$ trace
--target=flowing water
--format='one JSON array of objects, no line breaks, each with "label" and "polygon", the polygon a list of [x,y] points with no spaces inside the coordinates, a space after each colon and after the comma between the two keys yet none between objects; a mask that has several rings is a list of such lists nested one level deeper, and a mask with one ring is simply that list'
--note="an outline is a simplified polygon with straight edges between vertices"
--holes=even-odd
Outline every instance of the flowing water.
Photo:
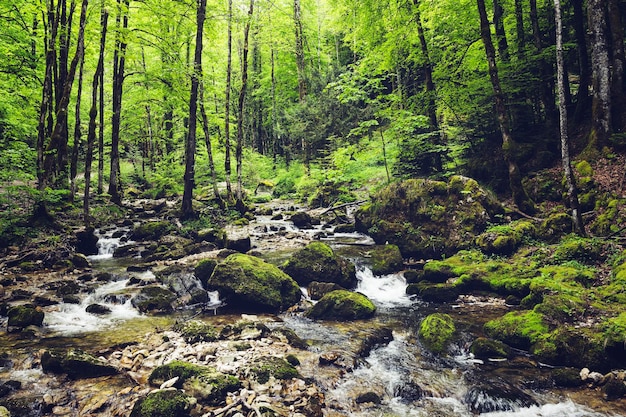
[{"label": "flowing water", "polygon": [[[313,377],[324,390],[328,408],[325,412],[328,417],[343,416],[366,417],[452,416],[467,417],[474,416],[468,395],[477,381],[501,381],[495,367],[490,368],[473,358],[466,349],[472,336],[466,331],[473,326],[465,326],[459,341],[454,347],[450,356],[444,358],[436,357],[421,347],[416,335],[420,319],[434,311],[448,312],[461,321],[468,322],[488,314],[490,308],[497,309],[503,307],[489,302],[435,307],[405,295],[406,283],[401,273],[376,277],[360,258],[355,260],[359,282],[356,290],[368,296],[378,308],[375,319],[345,323],[312,321],[299,314],[282,314],[276,324],[290,328],[310,344],[309,357],[302,360],[302,375]],[[112,255],[116,247],[125,243],[128,230],[110,229],[101,233],[99,243],[100,253],[91,257],[95,269],[121,272],[115,280],[103,284],[77,304],[61,304],[49,307],[45,320],[46,336],[36,346],[81,346],[93,348],[101,344],[106,348],[119,339],[140,338],[148,330],[171,323],[172,317],[145,317],[134,309],[126,292],[130,278],[153,279],[152,272],[127,273]],[[482,416],[525,417],[597,417],[620,416],[617,404],[594,400],[600,396],[587,390],[567,391],[522,388],[537,405],[526,406],[515,401],[480,394],[472,399],[486,405],[485,411],[498,409],[503,411],[483,412]],[[279,235],[300,233],[289,222],[260,218],[254,226],[253,238],[257,247],[266,245]],[[49,389],[39,383],[43,375],[39,368],[30,364],[27,356],[23,363],[14,365],[7,376],[33,388],[34,392]],[[393,340],[389,343],[374,347],[366,357],[358,357],[359,342],[375,328],[392,328]],[[372,244],[371,239],[361,234],[342,234],[334,237],[331,231],[318,228],[306,234],[323,233],[319,237],[338,247],[345,245],[358,246]],[[345,359],[343,368],[319,365],[319,355],[330,351],[339,352]],[[97,315],[86,313],[87,306],[95,303],[110,309],[109,314]],[[4,343],[27,351],[31,349],[27,341],[12,342],[7,339]],[[520,370],[520,381],[532,379],[534,371]],[[365,394],[375,394],[376,401],[359,401]],[[211,293],[211,303],[219,305],[218,294]],[[508,379],[505,384],[516,384],[517,377]],[[626,409],[622,402],[619,410]]]}]

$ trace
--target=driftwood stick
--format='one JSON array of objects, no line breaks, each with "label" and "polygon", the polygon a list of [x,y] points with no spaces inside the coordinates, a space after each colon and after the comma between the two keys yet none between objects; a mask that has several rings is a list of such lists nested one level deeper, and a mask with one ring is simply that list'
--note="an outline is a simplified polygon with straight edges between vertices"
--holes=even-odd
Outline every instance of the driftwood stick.
[{"label": "driftwood stick", "polygon": [[202,416],[203,417],[216,417],[221,415],[225,413],[231,409],[236,407],[240,405],[245,402],[240,398],[237,399],[237,400],[230,404],[222,408],[214,410]]},{"label": "driftwood stick", "polygon": [[361,200],[359,201],[345,203],[335,206],[330,207],[321,212],[320,215],[326,214],[327,213],[331,211],[335,211],[335,210],[354,205],[358,205],[366,202],[366,200]]}]

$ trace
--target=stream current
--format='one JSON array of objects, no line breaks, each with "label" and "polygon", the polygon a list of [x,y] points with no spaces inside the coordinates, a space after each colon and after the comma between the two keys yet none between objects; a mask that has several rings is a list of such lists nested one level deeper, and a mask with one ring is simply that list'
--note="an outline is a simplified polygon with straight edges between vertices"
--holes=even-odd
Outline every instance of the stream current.
[{"label": "stream current", "polygon": [[[496,366],[474,359],[468,351],[472,324],[465,326],[459,341],[453,348],[450,356],[442,358],[432,355],[421,346],[416,335],[420,320],[433,311],[446,312],[469,323],[475,318],[484,321],[490,310],[503,307],[489,300],[470,300],[462,305],[431,306],[405,294],[406,283],[401,273],[376,277],[358,256],[350,255],[351,260],[357,265],[358,291],[369,297],[377,307],[376,317],[370,320],[345,323],[314,321],[305,318],[300,314],[286,313],[278,317],[273,326],[284,326],[294,331],[309,343],[310,358],[302,361],[302,375],[314,378],[326,395],[327,416],[384,417],[470,417],[478,414],[469,402],[480,401],[484,411],[481,416],[524,417],[597,417],[622,416],[623,404],[616,408],[584,389],[570,391],[535,389],[524,386],[533,375],[526,370],[519,370],[520,375],[500,372]],[[135,334],[139,338],[147,330],[170,324],[176,317],[143,317],[128,301],[110,296],[126,288],[131,278],[150,279],[154,277],[150,270],[130,273],[112,256],[115,249],[126,242],[127,230],[110,229],[101,233],[99,242],[100,254],[91,257],[94,271],[116,272],[119,279],[103,284],[77,304],[60,304],[47,310],[44,324],[47,336],[31,347],[25,340],[11,347],[26,352],[49,346],[75,346],[90,350],[108,346],[118,336]],[[358,340],[372,328],[392,327],[393,339],[389,344],[376,347],[365,357],[354,360],[343,372],[329,372],[319,365],[319,355],[330,350],[354,358]],[[499,381],[504,378],[510,384],[518,384],[537,404],[525,407],[515,401],[484,396],[468,400],[472,380]],[[272,222],[267,218],[260,218],[250,226],[253,243],[256,247],[267,245],[279,232],[299,233],[297,229],[285,221]],[[27,358],[4,373],[0,367],[0,378],[17,380],[32,386],[35,391],[50,389],[37,384],[44,375],[31,364],[32,359]],[[318,236],[338,250],[372,244],[371,239],[359,234],[334,234],[325,232]],[[110,313],[103,315],[88,314],[85,309],[94,302],[110,309]],[[354,398],[366,393],[375,393],[379,401],[360,405]],[[312,232],[305,231],[309,239]],[[350,250],[351,254],[363,252]]]}]

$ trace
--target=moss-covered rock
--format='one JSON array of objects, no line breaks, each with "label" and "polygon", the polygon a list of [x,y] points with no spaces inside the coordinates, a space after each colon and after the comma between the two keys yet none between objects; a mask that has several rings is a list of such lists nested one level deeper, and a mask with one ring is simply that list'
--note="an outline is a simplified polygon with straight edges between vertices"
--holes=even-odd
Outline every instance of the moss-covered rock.
[{"label": "moss-covered rock", "polygon": [[476,235],[482,233],[490,223],[496,222],[496,215],[503,213],[503,209],[494,197],[480,186],[475,180],[460,176],[452,176],[447,183],[423,179],[413,179],[391,184],[374,195],[370,204],[362,206],[356,215],[356,230],[369,234],[378,243],[383,244],[387,242],[398,246],[404,257],[431,258],[451,255],[460,249],[468,248]]},{"label": "moss-covered rock", "polygon": [[367,297],[362,294],[345,290],[335,290],[325,295],[305,314],[312,319],[339,320],[347,320],[366,319],[371,317],[375,314],[376,308],[374,304]]},{"label": "moss-covered rock", "polygon": [[543,336],[548,334],[550,331],[544,319],[543,315],[534,311],[516,311],[508,313],[500,318],[487,322],[484,327],[485,332],[490,338],[502,341],[508,345],[517,348],[527,350]]},{"label": "moss-covered rock", "polygon": [[73,379],[91,378],[118,374],[118,370],[114,367],[103,361],[79,349],[72,348],[66,351],[60,350],[49,350],[44,352],[41,357],[41,365],[44,372],[59,374],[66,374]]},{"label": "moss-covered rock", "polygon": [[278,312],[298,303],[302,295],[300,288],[294,280],[274,265],[265,262],[259,258],[242,254],[232,254],[216,267],[207,283],[207,289],[219,291],[221,297],[228,305],[230,309],[242,312]]},{"label": "moss-covered rock", "polygon": [[428,316],[420,323],[419,334],[420,339],[431,352],[439,354],[444,352],[455,336],[456,329],[453,319],[447,314],[435,313]]},{"label": "moss-covered rock", "polygon": [[309,284],[307,288],[309,297],[313,300],[318,300],[322,298],[326,294],[332,291],[346,289],[335,283],[314,281]]},{"label": "moss-covered rock", "polygon": [[142,287],[141,290],[130,300],[133,306],[143,313],[158,314],[165,314],[170,313],[174,310],[172,304],[177,298],[176,294],[168,289],[155,285]]},{"label": "moss-covered rock", "polygon": [[164,382],[179,377],[174,386],[178,388],[184,389],[186,393],[194,397],[200,401],[212,405],[219,405],[225,401],[227,393],[236,391],[241,387],[241,383],[236,377],[223,374],[210,367],[195,365],[187,362],[179,361],[174,361],[165,365],[159,366],[153,370],[148,379],[149,383],[155,386],[159,386]]},{"label": "moss-covered rock", "polygon": [[11,329],[22,329],[32,325],[37,326],[41,326],[43,322],[45,314],[41,309],[30,304],[20,305],[9,308],[7,312],[8,319],[7,326]]},{"label": "moss-covered rock", "polygon": [[327,244],[320,242],[312,242],[304,248],[296,252],[286,261],[282,267],[283,271],[293,278],[300,286],[305,286],[314,281],[335,283],[345,288],[354,288],[357,283],[356,273],[354,265],[345,259],[336,255],[331,248]]},{"label": "moss-covered rock", "polygon": [[187,343],[210,342],[217,340],[218,336],[218,333],[216,328],[210,324],[197,320],[189,320],[179,323],[174,326],[174,330],[178,331],[183,337]]},{"label": "moss-covered rock", "polygon": [[163,390],[151,393],[136,402],[131,412],[130,417],[189,417],[192,406],[190,399],[183,391],[175,390]]},{"label": "moss-covered rock", "polygon": [[373,247],[370,251],[371,268],[374,275],[380,275],[389,274],[401,270],[403,266],[403,260],[402,255],[397,245],[390,244],[386,245]]},{"label": "moss-covered rock", "polygon": [[194,270],[194,274],[202,283],[205,288],[209,279],[218,263],[216,259],[202,259],[196,266]]},{"label": "moss-covered rock", "polygon": [[530,238],[535,237],[537,229],[535,225],[531,221],[525,220],[521,220],[505,225],[499,225],[490,227],[476,238],[476,243],[479,248],[486,253],[505,255],[513,253],[525,238]]},{"label": "moss-covered rock", "polygon": [[409,295],[417,295],[425,301],[437,303],[446,303],[455,301],[459,295],[459,289],[453,285],[447,284],[435,284],[424,281],[416,284],[409,284],[405,292]]},{"label": "moss-covered rock", "polygon": [[565,368],[557,368],[552,371],[552,378],[554,382],[557,387],[564,387],[568,388],[573,387],[580,387],[583,383],[582,379],[580,375],[580,370],[577,368],[563,367]]},{"label": "moss-covered rock", "polygon": [[495,340],[482,337],[480,337],[473,341],[470,347],[470,351],[477,359],[491,359],[508,358],[511,353],[510,347],[500,341]]},{"label": "moss-covered rock", "polygon": [[137,241],[158,240],[158,239],[174,230],[174,226],[171,222],[167,221],[150,221],[139,225],[132,231],[131,235],[131,239]]},{"label": "moss-covered rock", "polygon": [[256,360],[254,364],[251,365],[250,370],[251,374],[256,378],[259,383],[263,384],[269,381],[270,377],[273,377],[280,380],[288,380],[294,378],[299,377],[299,373],[295,366],[283,358],[275,357],[271,357],[262,357]]}]

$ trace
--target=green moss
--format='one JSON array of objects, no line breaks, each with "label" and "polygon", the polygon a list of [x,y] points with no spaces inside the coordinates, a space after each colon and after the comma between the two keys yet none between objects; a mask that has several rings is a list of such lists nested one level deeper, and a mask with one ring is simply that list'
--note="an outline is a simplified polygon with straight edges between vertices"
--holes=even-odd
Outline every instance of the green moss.
[{"label": "green moss", "polygon": [[178,324],[174,326],[174,330],[179,331],[187,343],[209,342],[217,340],[218,333],[214,326],[211,325],[198,320],[190,320]]},{"label": "green moss", "polygon": [[370,251],[371,255],[372,271],[375,275],[381,275],[388,274],[399,271],[403,266],[403,259],[400,251],[397,245],[390,244],[382,246],[374,248]]},{"label": "green moss", "polygon": [[138,226],[133,230],[132,237],[135,240],[141,241],[146,240],[157,240],[161,237],[169,233],[174,230],[174,226],[171,222],[167,221],[153,221],[144,223]]},{"label": "green moss", "polygon": [[190,415],[191,404],[189,398],[181,391],[165,390],[167,391],[157,391],[149,394],[144,398],[138,401],[133,408],[130,417],[186,417]]},{"label": "green moss", "polygon": [[274,265],[265,262],[259,258],[238,253],[228,256],[222,263],[217,265],[207,284],[207,289],[219,291],[222,298],[228,303],[230,308],[235,308],[241,311],[264,312],[276,312],[287,308],[297,303],[300,299],[302,294],[298,285],[294,280]]},{"label": "green moss", "polygon": [[481,359],[509,358],[512,349],[500,341],[481,337],[473,341],[470,347],[470,351],[476,358]]},{"label": "green moss", "polygon": [[419,337],[428,349],[434,353],[442,353],[447,347],[453,339],[456,331],[456,329],[453,319],[447,314],[435,313],[428,316],[421,322],[419,330]]},{"label": "green moss", "polygon": [[8,321],[8,326],[11,327],[23,328],[31,325],[40,326],[42,325],[44,318],[44,312],[39,308],[29,304],[27,305],[20,305],[12,307],[7,311]]},{"label": "green moss", "polygon": [[576,162],[575,168],[578,173],[582,176],[585,177],[589,177],[593,176],[593,169],[588,161],[583,160],[577,163]]},{"label": "green moss", "polygon": [[276,357],[263,357],[256,362],[251,369],[252,374],[254,374],[259,383],[263,384],[268,382],[271,376],[280,380],[287,380],[299,377],[299,373],[293,365],[284,359]]},{"label": "green moss", "polygon": [[164,382],[176,377],[179,377],[179,386],[181,386],[184,381],[194,376],[201,375],[211,368],[209,368],[182,361],[173,361],[165,365],[159,366],[153,370],[148,379],[148,382],[152,385],[159,385]]},{"label": "green moss", "polygon": [[544,319],[543,315],[535,311],[516,311],[508,313],[502,317],[488,322],[484,325],[484,329],[487,336],[494,339],[499,340],[513,347],[528,350],[532,345],[538,341],[540,337],[546,334],[550,331]]},{"label": "green moss", "polygon": [[570,235],[562,240],[556,249],[553,256],[554,261],[558,263],[575,260],[585,263],[595,262],[600,259],[602,251],[602,245],[599,240],[591,238],[585,238],[578,236]]},{"label": "green moss", "polygon": [[206,285],[217,264],[217,260],[213,259],[202,259],[196,266],[194,270],[194,274],[203,284],[206,288]]},{"label": "green moss", "polygon": [[314,281],[323,282],[334,282],[345,288],[351,288],[355,287],[357,283],[355,266],[343,258],[336,255],[330,247],[326,243],[316,241],[309,244],[304,248],[294,253],[282,266],[283,271],[297,281],[300,285],[305,286]]},{"label": "green moss", "polygon": [[343,290],[336,290],[325,294],[306,314],[308,317],[316,319],[341,320],[347,320],[364,319],[372,317],[375,313],[376,309],[375,305],[365,296],[359,293]]}]

